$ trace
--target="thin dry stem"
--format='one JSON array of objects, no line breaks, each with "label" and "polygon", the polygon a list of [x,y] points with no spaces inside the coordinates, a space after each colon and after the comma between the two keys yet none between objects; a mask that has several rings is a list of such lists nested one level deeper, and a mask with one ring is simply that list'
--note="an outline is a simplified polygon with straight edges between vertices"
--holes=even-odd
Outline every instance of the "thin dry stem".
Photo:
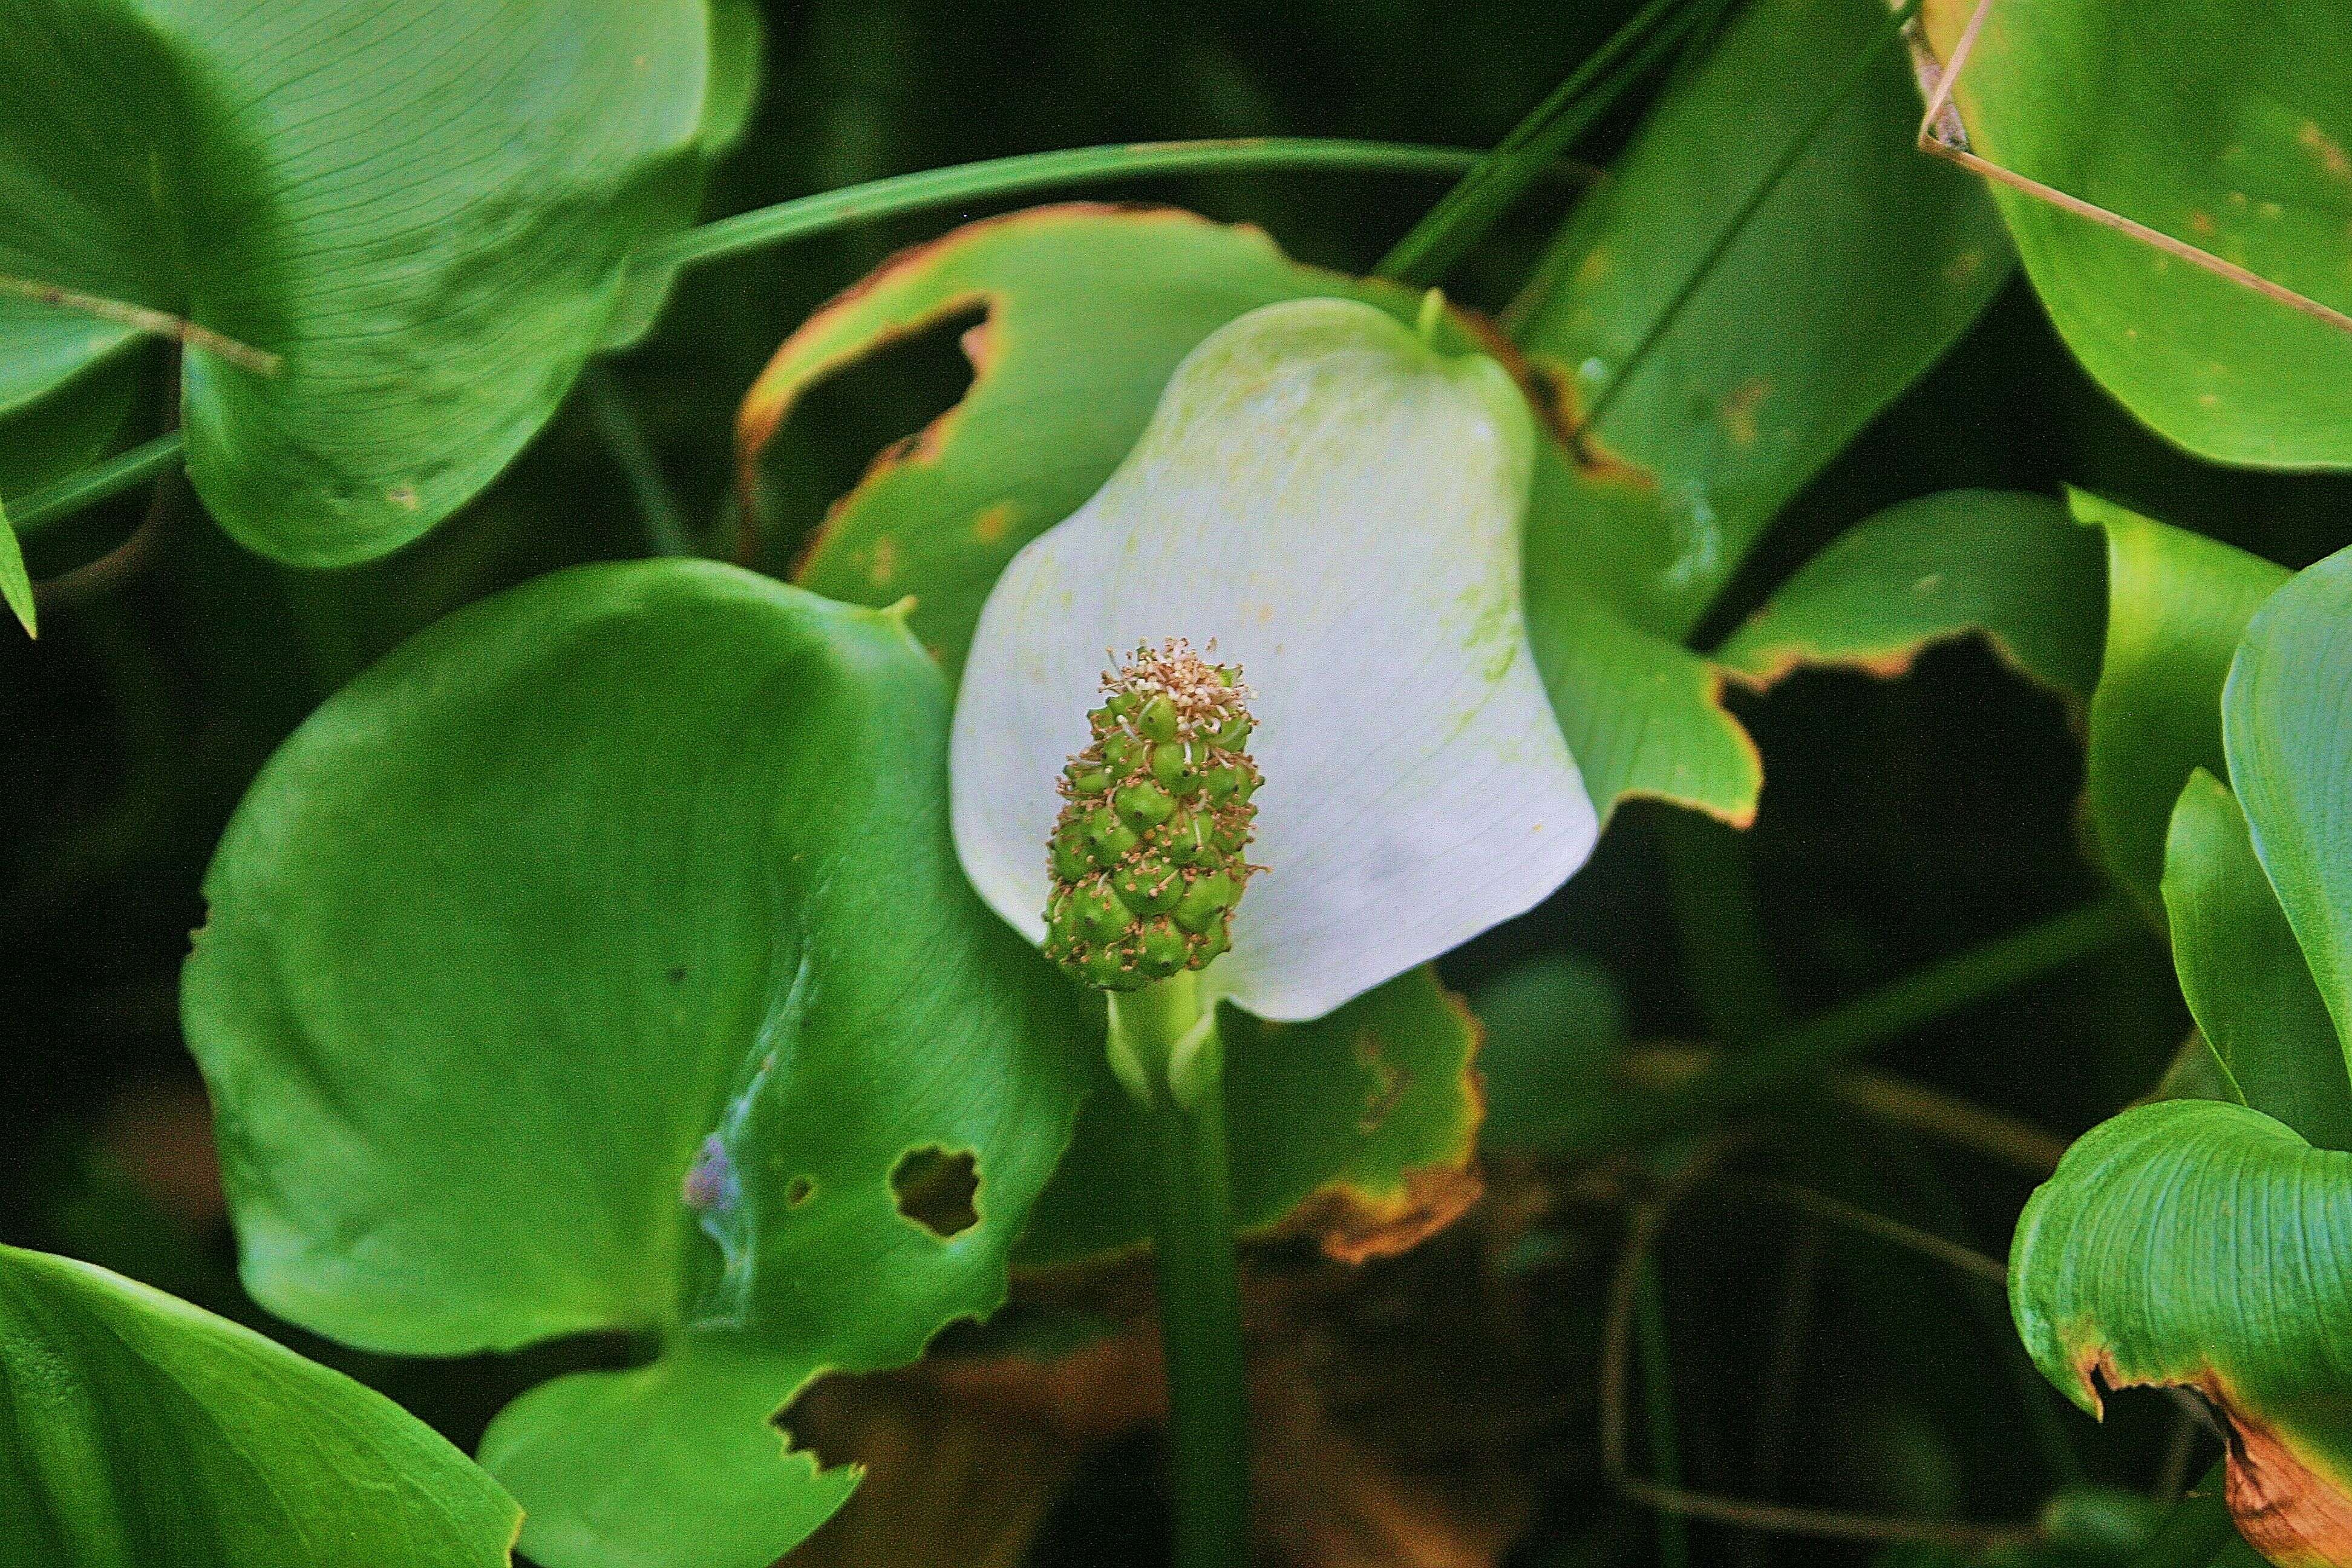
[{"label": "thin dry stem", "polygon": [[75,311],[206,352],[259,375],[274,376],[283,368],[282,355],[249,345],[175,315],[152,309],[0,273],[0,293],[12,294],[47,305]]},{"label": "thin dry stem", "polygon": [[1937,67],[1925,45],[1916,54],[1923,75],[1934,78],[1916,142],[1920,150],[2193,265],[2344,332],[2352,333],[2352,316],[2166,233],[2033,179],[1979,156],[1969,148],[1966,131],[1958,114],[1946,112],[1993,1],[1979,0],[1947,64]]},{"label": "thin dry stem", "polygon": [[1884,1517],[1732,1498],[1667,1486],[1632,1473],[1627,1456],[1627,1410],[1631,1342],[1638,1283],[1671,1213],[1738,1152],[1739,1142],[1718,1139],[1704,1146],[1634,1211],[1611,1287],[1601,1360],[1600,1415],[1603,1470],[1622,1496],[1646,1507],[1740,1529],[1879,1543],[1926,1543],[1977,1551],[2028,1544],[2040,1537],[2033,1523],[2001,1524]]}]

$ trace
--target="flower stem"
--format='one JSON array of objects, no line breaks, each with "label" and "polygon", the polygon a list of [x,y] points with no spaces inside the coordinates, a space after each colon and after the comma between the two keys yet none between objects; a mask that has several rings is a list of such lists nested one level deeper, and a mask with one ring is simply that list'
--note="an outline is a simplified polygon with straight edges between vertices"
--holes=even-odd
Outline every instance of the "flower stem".
[{"label": "flower stem", "polygon": [[1195,974],[1188,971],[1136,992],[1110,995],[1110,1051],[1120,1078],[1146,1106],[1155,1146],[1153,1190],[1160,1316],[1170,1407],[1175,1568],[1243,1568],[1248,1561],[1247,1398],[1223,1106],[1222,1042],[1215,1026],[1213,1000],[1202,1003]]}]

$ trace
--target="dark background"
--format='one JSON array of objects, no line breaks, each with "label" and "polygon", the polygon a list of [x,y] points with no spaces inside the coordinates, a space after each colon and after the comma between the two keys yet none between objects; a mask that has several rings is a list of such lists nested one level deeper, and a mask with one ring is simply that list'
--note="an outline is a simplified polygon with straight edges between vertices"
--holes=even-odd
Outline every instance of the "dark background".
[{"label": "dark background", "polygon": [[[234,1282],[196,1079],[176,1031],[176,982],[212,842],[260,761],[313,704],[401,637],[458,604],[562,563],[645,549],[621,475],[579,395],[490,492],[413,549],[353,573],[273,568],[226,543],[176,480],[43,533],[32,566],[43,577],[100,556],[161,508],[145,546],[45,603],[39,643],[0,630],[0,1239],[84,1256],[254,1321]],[[1473,994],[1523,963],[1577,954],[1618,988],[1633,1040],[1700,1040],[1822,1008],[2101,893],[2076,822],[2082,750],[2069,714],[1972,646],[1932,651],[1906,680],[1811,675],[1741,704],[1769,777],[1759,824],[1745,837],[1640,803],[1622,811],[1593,865],[1541,910],[1453,956],[1447,976]],[[1481,145],[1496,140],[1632,8],[1521,3],[971,5],[904,1],[776,7],[761,115],[709,195],[714,215],[924,166],[1082,143],[1268,132]],[[2153,1394],[2122,1398],[2104,1430],[2063,1408],[2021,1362],[1999,1300],[1911,1252],[1732,1193],[1691,1205],[1663,1249],[1660,1300],[1679,1462],[1695,1488],[1892,1515],[2011,1521],[2080,1479],[2146,1489],[2213,1447]],[[1593,1388],[1606,1273],[1663,1148],[1595,1161],[1503,1162],[1489,1205],[1424,1254],[1344,1277],[1274,1256],[1276,1335],[1328,1352],[1312,1381],[1333,1432],[1415,1500],[1432,1540],[1454,1514],[1507,1515],[1512,1563],[1671,1561],[1675,1532],[1614,1495],[1598,1468]],[[1953,353],[1789,509],[1707,627],[1719,634],[1821,542],[1888,501],[1958,485],[2092,489],[2299,567],[2345,542],[2346,481],[2232,473],[2191,461],[2136,425],[2074,367],[2019,280]],[[1886,1044],[1874,1064],[2067,1135],[2148,1089],[2189,1025],[2153,939],[2099,956]],[[691,275],[653,340],[599,373],[640,412],[664,472],[698,522],[721,511],[732,406],[775,344],[811,309],[889,253],[979,210],[887,223],[723,262]],[[1764,1109],[1767,1156],[1742,1168],[1828,1191],[2000,1258],[2031,1174],[1864,1122],[1803,1091]],[[1166,181],[1097,192],[1260,223],[1301,258],[1361,271],[1442,192],[1433,181],[1314,174]],[[952,402],[968,373],[946,338],[915,343],[830,383],[799,418],[779,492],[811,522],[879,447]],[[1039,1538],[1034,1561],[1067,1564],[1149,1560],[1160,1503],[1149,1435],[1091,1447]],[[532,1369],[502,1363],[399,1367],[270,1329],[379,1384],[465,1441]],[[1449,283],[1469,304],[1499,307],[1571,198],[1566,186],[1538,190]],[[1866,1562],[1876,1549],[1692,1523],[1690,1561]],[[161,355],[128,440],[155,429],[171,371]],[[1639,96],[1579,153],[1604,163],[1639,110]],[[1415,1561],[1394,1544],[1296,1561]],[[1008,1448],[997,1489],[1043,1484]]]}]

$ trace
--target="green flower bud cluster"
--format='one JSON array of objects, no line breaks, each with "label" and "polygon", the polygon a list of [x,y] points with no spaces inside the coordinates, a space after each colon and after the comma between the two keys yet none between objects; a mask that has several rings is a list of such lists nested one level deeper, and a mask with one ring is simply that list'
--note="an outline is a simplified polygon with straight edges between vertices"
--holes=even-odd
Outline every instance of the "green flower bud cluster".
[{"label": "green flower bud cluster", "polygon": [[1261,774],[1244,748],[1253,728],[1237,668],[1205,663],[1180,638],[1155,649],[1139,646],[1128,664],[1104,679],[1105,704],[1089,714],[1093,741],[1070,761],[1057,787],[1064,799],[1049,850],[1052,884],[1045,952],[1076,977],[1100,989],[1128,991],[1207,963],[1229,946],[1230,916],[1254,868],[1244,859]]}]

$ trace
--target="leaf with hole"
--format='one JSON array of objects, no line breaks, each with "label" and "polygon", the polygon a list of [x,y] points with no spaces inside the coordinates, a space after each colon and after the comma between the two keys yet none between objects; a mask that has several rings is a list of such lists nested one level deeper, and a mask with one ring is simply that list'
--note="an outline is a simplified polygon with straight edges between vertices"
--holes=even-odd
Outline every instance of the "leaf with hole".
[{"label": "leaf with hole", "polygon": [[[2343,18],[2336,6],[2303,0],[2231,8],[2225,18],[2203,0],[2002,0],[1990,5],[1951,99],[1975,153],[2008,170],[2168,236],[2338,311],[2352,311],[2352,275],[2344,265],[2352,211],[2352,58],[2338,44]],[[2060,334],[2087,370],[2141,420],[2193,452],[2221,461],[2294,468],[2352,466],[2352,333],[2029,193],[1996,183],[1991,189],[2032,282]],[[1948,61],[1981,0],[1929,0],[1921,16],[1937,58]]]},{"label": "leaf with hole", "polygon": [[[769,1417],[818,1372],[903,1363],[951,1319],[991,1311],[1003,1294],[1006,1256],[1067,1140],[1093,1044],[1059,975],[982,907],[956,867],[945,817],[946,685],[894,615],[837,605],[730,567],[670,562],[574,568],[473,605],[421,633],[320,709],[268,765],[228,828],[205,887],[211,908],[183,985],[185,1030],[212,1090],[247,1286],[270,1310],[352,1344],[400,1354],[452,1355],[603,1331],[639,1335],[653,1359],[628,1370],[572,1373],[527,1393],[492,1424],[481,1458],[529,1510],[522,1550],[551,1568],[758,1568],[817,1527],[855,1481],[787,1447]],[[919,1150],[971,1160],[971,1223],[950,1231],[954,1190],[910,1196],[904,1160]]]},{"label": "leaf with hole", "polygon": [[719,0],[718,32],[729,54],[714,62],[714,12],[703,0],[649,6],[595,0],[455,0],[435,6],[349,0],[110,0],[93,5],[33,0],[0,16],[0,410],[75,381],[144,331],[187,322],[182,396],[189,471],[211,512],[242,542],[287,563],[321,567],[370,559],[413,539],[483,488],[551,414],[592,350],[649,318],[651,293],[623,295],[628,255],[645,239],[689,221],[714,136],[740,121],[740,0]]},{"label": "leaf with hole", "polygon": [[237,1568],[297,1562],[310,1568],[505,1568],[520,1519],[514,1501],[449,1444],[382,1395],[239,1326],[90,1264],[0,1246],[0,1562],[52,1568]]}]

